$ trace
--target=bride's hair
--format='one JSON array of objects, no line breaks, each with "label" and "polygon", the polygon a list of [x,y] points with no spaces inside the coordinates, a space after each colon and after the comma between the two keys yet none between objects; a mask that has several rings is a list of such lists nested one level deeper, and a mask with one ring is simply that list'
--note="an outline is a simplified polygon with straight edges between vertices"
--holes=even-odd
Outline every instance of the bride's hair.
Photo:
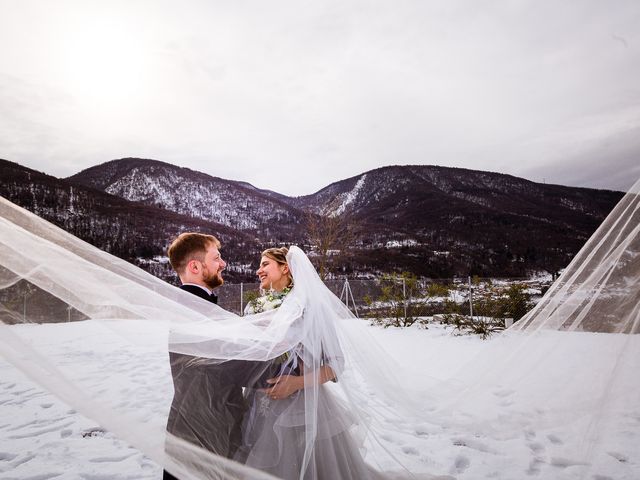
[{"label": "bride's hair", "polygon": [[[263,251],[261,255],[271,259],[280,265],[289,265],[286,257],[288,253],[288,247],[280,247],[278,248],[270,248]],[[293,278],[289,269],[287,276],[289,279],[289,285],[293,284]]]}]

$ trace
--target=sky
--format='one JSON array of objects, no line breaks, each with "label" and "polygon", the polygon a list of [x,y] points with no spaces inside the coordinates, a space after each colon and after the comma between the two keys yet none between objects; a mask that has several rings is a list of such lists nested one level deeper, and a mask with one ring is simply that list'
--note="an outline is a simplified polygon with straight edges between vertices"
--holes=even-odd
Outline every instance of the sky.
[{"label": "sky", "polygon": [[126,157],[151,158],[290,195],[308,195],[334,182],[386,165],[438,165],[506,173],[539,182],[625,190],[640,178],[640,8],[638,0],[582,1],[516,0],[270,1],[55,0],[0,0],[0,157],[61,178],[109,160]]}]

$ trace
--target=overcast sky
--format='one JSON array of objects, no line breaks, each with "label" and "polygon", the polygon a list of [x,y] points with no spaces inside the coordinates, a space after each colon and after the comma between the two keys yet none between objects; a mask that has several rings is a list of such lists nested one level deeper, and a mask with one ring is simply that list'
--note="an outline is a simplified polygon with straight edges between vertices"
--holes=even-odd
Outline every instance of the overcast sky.
[{"label": "overcast sky", "polygon": [[386,164],[433,164],[507,173],[542,182],[625,190],[640,177],[640,1],[441,0],[337,1],[157,1],[57,1],[0,0],[0,157],[62,178],[101,162],[124,157],[153,158],[225,178],[248,181],[257,186],[292,195],[310,194],[331,183]]}]

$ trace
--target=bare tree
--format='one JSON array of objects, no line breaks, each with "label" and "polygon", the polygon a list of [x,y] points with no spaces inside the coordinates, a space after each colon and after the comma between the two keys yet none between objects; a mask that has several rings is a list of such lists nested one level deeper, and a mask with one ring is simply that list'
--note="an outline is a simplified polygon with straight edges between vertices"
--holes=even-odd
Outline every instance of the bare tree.
[{"label": "bare tree", "polygon": [[345,213],[341,215],[333,215],[325,213],[318,214],[311,211],[305,211],[305,221],[309,243],[313,248],[317,255],[317,266],[320,277],[324,280],[329,272],[330,257],[338,258],[344,256],[344,250],[354,243],[360,230],[360,224],[353,216]]}]

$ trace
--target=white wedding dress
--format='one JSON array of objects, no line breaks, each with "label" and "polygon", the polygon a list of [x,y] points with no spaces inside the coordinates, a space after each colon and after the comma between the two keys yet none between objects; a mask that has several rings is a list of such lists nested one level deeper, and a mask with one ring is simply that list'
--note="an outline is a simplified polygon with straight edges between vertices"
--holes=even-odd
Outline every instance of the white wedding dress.
[{"label": "white wedding dress", "polygon": [[[267,386],[261,378],[255,388],[247,388],[248,410],[244,420],[242,446],[234,457],[236,461],[286,480],[302,478],[309,479],[323,479],[348,480],[353,479],[372,480],[392,477],[375,471],[365,464],[361,449],[354,439],[351,432],[357,428],[358,419],[331,393],[332,383],[314,387],[315,400],[316,432],[310,459],[305,465],[305,456],[308,419],[306,391],[300,390],[285,399],[271,399],[259,387]],[[310,358],[302,352],[304,346],[300,345],[285,354],[267,376],[277,377],[283,375],[303,375],[307,370],[302,361],[303,357]],[[335,382],[339,382],[340,371],[344,369],[344,355],[329,357],[321,350],[321,359],[311,363],[331,366],[338,376]],[[292,246],[289,261],[297,265],[294,269],[294,280],[302,276],[300,262],[304,262],[310,273],[312,268],[300,249]],[[280,294],[280,303],[264,301],[260,303],[277,308],[286,297]],[[256,309],[249,304],[245,310],[245,314],[254,314]],[[417,478],[407,473],[403,478]],[[393,478],[402,478],[400,473]]]}]

